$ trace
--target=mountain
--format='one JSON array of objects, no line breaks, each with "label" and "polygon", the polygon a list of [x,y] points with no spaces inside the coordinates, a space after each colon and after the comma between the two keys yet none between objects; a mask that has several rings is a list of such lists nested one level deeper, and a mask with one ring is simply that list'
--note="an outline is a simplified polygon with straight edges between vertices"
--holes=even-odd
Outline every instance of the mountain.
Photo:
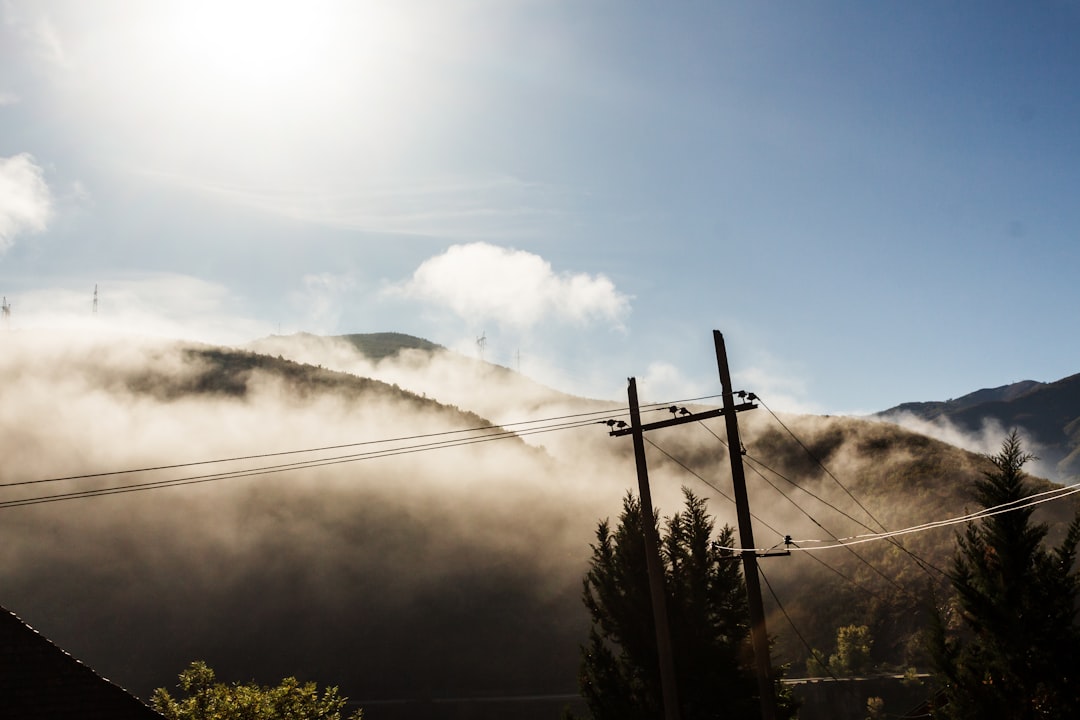
[{"label": "mountain", "polygon": [[[374,720],[456,716],[555,719],[576,691],[579,646],[587,638],[588,618],[579,595],[598,521],[617,516],[624,493],[637,491],[631,439],[610,437],[604,419],[625,417],[625,406],[563,394],[520,375],[406,336],[369,336],[267,338],[251,350],[132,338],[11,335],[0,359],[0,485],[0,601],[98,672],[145,698],[194,659],[206,660],[222,679],[270,683],[289,675],[338,686]],[[928,589],[945,592],[940,569],[949,565],[957,525],[903,536],[903,548],[879,541],[838,549],[834,539],[959,516],[971,509],[970,488],[987,464],[982,457],[892,424],[857,418],[778,415],[761,408],[739,414],[756,543],[782,551],[789,535],[792,555],[762,559],[775,660],[802,674],[810,645],[829,653],[838,627],[855,623],[872,627],[875,662],[887,668],[926,667],[918,636],[925,624]],[[722,420],[651,431],[647,451],[654,502],[663,518],[681,508],[683,485],[706,498],[719,523],[736,524]],[[1038,517],[1059,531],[1077,507],[1068,500],[1040,505]],[[668,404],[644,409],[651,419],[668,417]]]},{"label": "mountain", "polygon": [[905,403],[877,414],[878,418],[900,422],[912,417],[940,425],[949,425],[968,433],[980,433],[987,427],[1021,430],[1046,467],[1051,468],[1053,476],[1064,481],[1080,477],[1080,373],[1051,383],[1024,381],[996,388],[980,390],[956,399],[939,402]]},{"label": "mountain", "polygon": [[[348,343],[365,356],[373,360],[380,360],[398,355],[403,351],[410,350],[418,350],[429,353],[447,349],[442,346],[424,339],[402,333],[390,332],[353,334],[330,336],[330,339],[342,340]],[[302,340],[312,340],[321,336],[304,333],[297,333],[295,337]]]}]

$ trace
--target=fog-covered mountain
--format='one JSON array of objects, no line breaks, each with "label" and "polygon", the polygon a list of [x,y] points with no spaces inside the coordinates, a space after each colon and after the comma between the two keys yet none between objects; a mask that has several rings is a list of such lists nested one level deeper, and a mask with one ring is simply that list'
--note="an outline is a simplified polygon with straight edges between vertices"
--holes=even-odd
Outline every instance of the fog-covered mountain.
[{"label": "fog-covered mountain", "polygon": [[953,429],[972,435],[982,435],[987,431],[999,435],[1002,430],[1019,429],[1041,460],[1041,468],[1050,476],[1063,481],[1080,477],[1080,373],[1051,383],[1045,383],[1027,380],[991,389],[982,389],[958,398],[935,402],[909,402],[879,413],[876,417],[909,425],[912,420],[923,421],[944,430]]},{"label": "fog-covered mountain", "polygon": [[[334,685],[366,706],[371,720],[447,716],[472,698],[468,717],[555,718],[577,689],[578,649],[588,630],[580,589],[598,520],[617,517],[623,495],[637,486],[630,438],[611,438],[603,419],[626,417],[618,403],[577,398],[543,387],[518,374],[407,336],[275,337],[238,349],[125,337],[10,333],[0,358],[0,601],[92,668],[144,698],[195,658],[208,661],[224,679],[272,681],[290,674]],[[786,534],[805,547],[835,544],[835,538],[958,516],[971,506],[968,490],[985,465],[980,456],[889,423],[853,418],[775,415],[761,408],[740,414],[757,543],[782,546]],[[953,549],[952,529],[906,535],[903,549],[884,542],[762,560],[775,597],[766,597],[777,660],[801,675],[807,652],[798,635],[827,650],[841,624],[870,624],[876,661],[886,667],[923,666],[920,642],[928,587],[939,587]],[[723,423],[717,420],[651,432],[648,459],[654,499],[663,517],[680,509],[682,485],[705,497],[719,522],[735,524]],[[1075,509],[1066,501],[1042,506],[1040,518],[1058,525]],[[649,418],[669,417],[670,399],[644,409]]]}]

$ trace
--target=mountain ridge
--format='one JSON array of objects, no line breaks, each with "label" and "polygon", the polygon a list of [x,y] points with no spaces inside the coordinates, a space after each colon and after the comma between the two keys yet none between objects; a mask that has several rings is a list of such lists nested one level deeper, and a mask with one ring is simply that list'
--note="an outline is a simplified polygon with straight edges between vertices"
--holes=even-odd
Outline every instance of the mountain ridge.
[{"label": "mountain ridge", "polygon": [[1033,442],[1046,466],[1054,468],[1058,479],[1064,480],[1080,476],[1080,374],[1074,374],[1053,382],[1047,383],[1027,380],[995,388],[977,390],[954,400],[904,403],[871,416],[904,425],[906,415],[937,425],[947,424],[968,433],[979,433],[991,424],[1004,430],[1018,429]]}]

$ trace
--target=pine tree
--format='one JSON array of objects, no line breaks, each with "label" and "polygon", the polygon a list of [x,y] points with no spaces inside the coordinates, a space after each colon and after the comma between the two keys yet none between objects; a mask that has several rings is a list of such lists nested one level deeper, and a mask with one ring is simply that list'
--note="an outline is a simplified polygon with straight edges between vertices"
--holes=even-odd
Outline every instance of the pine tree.
[{"label": "pine tree", "polygon": [[993,466],[975,485],[975,499],[985,508],[1015,508],[971,524],[957,538],[958,547],[950,574],[961,626],[959,637],[950,637],[939,614],[932,635],[932,648],[939,671],[945,683],[944,700],[934,717],[956,719],[1008,718],[1017,720],[1079,717],[1080,709],[1080,674],[1074,668],[1080,649],[1080,630],[1076,615],[1080,580],[1073,568],[1080,536],[1080,515],[1072,522],[1060,547],[1048,550],[1043,546],[1049,527],[1032,521],[1033,507],[1018,507],[1033,494],[1022,468],[1033,457],[1025,452],[1015,431],[1003,443],[1001,452],[987,457]]},{"label": "pine tree", "polygon": [[[745,589],[736,556],[726,548],[734,545],[734,531],[726,526],[713,538],[714,525],[703,500],[684,488],[685,509],[667,520],[661,545],[681,719],[729,718],[733,720],[761,717],[756,682],[751,668],[752,652],[749,643],[749,618]],[[599,523],[589,571],[585,577],[583,599],[593,623],[587,645],[582,648],[581,690],[594,720],[651,720],[662,717],[660,679],[643,538],[643,513],[640,503],[628,493],[618,525],[613,530],[607,521]],[[793,715],[795,706],[788,694],[779,699],[781,718]],[[655,511],[651,522],[659,525]]]}]

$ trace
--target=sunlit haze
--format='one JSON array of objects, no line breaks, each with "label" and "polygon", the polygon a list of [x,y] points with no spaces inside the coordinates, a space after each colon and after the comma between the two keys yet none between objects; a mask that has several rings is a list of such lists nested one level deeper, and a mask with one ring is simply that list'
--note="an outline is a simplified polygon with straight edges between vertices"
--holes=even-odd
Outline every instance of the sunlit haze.
[{"label": "sunlit haze", "polygon": [[12,306],[8,331],[100,325],[145,335],[244,344],[273,334],[403,332],[515,369],[559,390],[607,400],[625,399],[626,377],[637,376],[649,399],[710,395],[718,390],[711,330],[725,333],[736,381],[782,409],[820,413],[873,412],[907,401],[943,399],[1024,379],[1051,381],[1080,371],[1079,291],[1080,173],[1080,7],[1075,3],[706,3],[674,7],[635,2],[250,0],[139,1],[5,0],[0,6],[0,292]]}]

